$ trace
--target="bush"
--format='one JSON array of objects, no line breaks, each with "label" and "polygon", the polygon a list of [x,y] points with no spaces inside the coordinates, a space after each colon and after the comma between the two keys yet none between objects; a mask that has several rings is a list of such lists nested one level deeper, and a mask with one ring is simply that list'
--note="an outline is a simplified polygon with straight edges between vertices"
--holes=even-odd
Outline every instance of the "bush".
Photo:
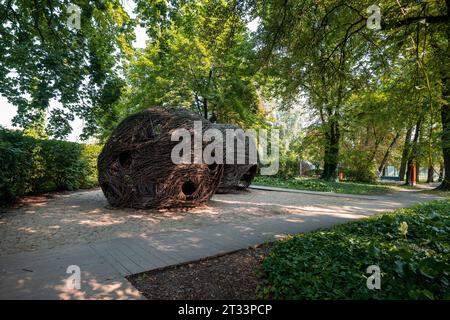
[{"label": "bush", "polygon": [[375,162],[367,160],[370,156],[365,151],[352,150],[354,151],[350,151],[343,157],[341,165],[341,169],[344,173],[346,179],[352,181],[372,183],[377,181],[378,177],[377,172],[377,167]]},{"label": "bush", "polygon": [[5,203],[11,201],[17,196],[32,193],[37,193],[58,190],[73,190],[92,187],[97,185],[97,178],[96,159],[101,150],[99,145],[87,145],[64,141],[36,139],[25,135],[17,131],[12,131],[0,128],[0,203]]},{"label": "bush", "polygon": [[[387,214],[375,216],[359,221],[336,226],[327,230],[301,234],[276,244],[274,249],[263,262],[262,267],[264,281],[258,292],[261,297],[281,299],[450,299],[449,271],[450,267],[450,200],[445,200],[419,205],[409,209],[401,209]],[[379,266],[381,273],[381,290],[369,290],[366,285],[368,275],[367,268],[372,265]]]},{"label": "bush", "polygon": [[277,175],[279,177],[287,178],[291,178],[299,175],[299,160],[297,156],[291,154],[285,155],[287,154],[280,154],[279,159],[279,169]]}]

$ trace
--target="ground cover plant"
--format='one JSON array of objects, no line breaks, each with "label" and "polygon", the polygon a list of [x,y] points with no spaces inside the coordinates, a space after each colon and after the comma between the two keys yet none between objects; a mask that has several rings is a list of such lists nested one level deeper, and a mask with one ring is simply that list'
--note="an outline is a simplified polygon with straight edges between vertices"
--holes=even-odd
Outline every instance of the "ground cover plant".
[{"label": "ground cover plant", "polygon": [[257,176],[254,181],[253,184],[257,185],[279,187],[303,190],[326,192],[330,192],[350,194],[359,194],[382,193],[389,192],[390,188],[384,185],[371,183],[341,182],[314,179],[286,178],[282,178],[266,176]]},{"label": "ground cover plant", "polygon": [[[336,226],[329,229],[298,235],[277,244],[261,265],[264,280],[258,291],[260,297],[282,299],[450,299],[450,203],[448,199],[420,205],[407,209],[400,209],[391,213],[375,216],[359,221]],[[366,285],[367,266],[378,265],[381,271],[381,290],[369,290]]]}]

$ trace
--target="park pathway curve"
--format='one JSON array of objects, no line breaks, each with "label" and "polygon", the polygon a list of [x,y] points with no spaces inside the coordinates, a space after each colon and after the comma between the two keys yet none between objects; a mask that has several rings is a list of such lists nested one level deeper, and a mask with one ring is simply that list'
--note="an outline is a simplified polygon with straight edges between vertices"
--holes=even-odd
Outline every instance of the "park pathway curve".
[{"label": "park pathway curve", "polygon": [[[8,254],[0,253],[0,299],[144,299],[141,295],[124,277],[129,275],[225,253],[281,238],[288,234],[294,234],[326,227],[402,207],[439,198],[433,195],[408,191],[401,192],[397,191],[386,195],[369,196],[343,195],[315,192],[307,192],[257,187],[243,195],[215,195],[210,206],[178,215],[167,215],[168,219],[172,219],[177,222],[169,228],[159,220],[145,220],[145,224],[129,225],[133,211],[104,211],[105,202],[98,194],[98,190],[71,193],[66,197],[58,197],[35,209],[32,214],[47,215],[53,224],[45,225],[47,220],[37,219],[34,228],[20,224],[15,220],[27,218],[26,212],[29,208],[10,210],[0,215],[0,243],[10,244],[3,241],[5,227],[17,227],[16,232],[31,232],[34,238],[23,238],[21,246],[17,246],[16,251]],[[55,224],[55,220],[68,220],[58,226],[63,230],[75,230],[74,234],[67,232],[69,241],[83,230],[97,235],[85,235],[76,243],[62,243],[55,232],[54,240],[43,231]],[[105,229],[113,238],[98,237],[99,230],[94,227],[102,228],[104,222],[94,225],[86,221],[85,213],[96,216],[98,222],[102,214],[117,224],[115,229]],[[80,202],[92,199],[93,194],[99,202],[88,204],[96,208],[79,206]],[[43,244],[35,249],[28,247],[30,239],[40,240]],[[69,217],[64,219],[56,209],[63,205]],[[80,290],[73,286],[79,269]],[[189,220],[194,213],[202,221]],[[67,273],[70,266],[76,269],[76,274]],[[70,212],[70,208],[78,210],[78,215]]]}]

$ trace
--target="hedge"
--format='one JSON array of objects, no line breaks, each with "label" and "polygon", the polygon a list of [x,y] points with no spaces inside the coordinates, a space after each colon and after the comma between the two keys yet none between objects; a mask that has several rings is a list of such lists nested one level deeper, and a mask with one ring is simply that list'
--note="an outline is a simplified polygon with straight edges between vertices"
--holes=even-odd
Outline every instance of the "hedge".
[{"label": "hedge", "polygon": [[41,140],[26,136],[20,132],[8,130],[0,127],[0,203],[6,203],[21,195],[60,190],[75,190],[81,188],[89,188],[97,185],[97,174],[96,163],[97,157],[101,150],[101,146],[97,145],[80,144],[72,142],[53,140]]}]

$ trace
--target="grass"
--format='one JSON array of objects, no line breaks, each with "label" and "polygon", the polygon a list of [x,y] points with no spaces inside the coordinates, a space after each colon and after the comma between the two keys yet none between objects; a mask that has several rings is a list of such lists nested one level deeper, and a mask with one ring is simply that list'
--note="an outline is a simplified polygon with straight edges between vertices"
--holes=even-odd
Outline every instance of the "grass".
[{"label": "grass", "polygon": [[259,176],[254,179],[253,184],[255,185],[279,187],[302,190],[340,193],[349,194],[380,194],[389,192],[392,188],[389,186],[378,184],[347,182],[331,182],[315,179],[305,179],[295,178],[287,179],[275,177]]},{"label": "grass", "polygon": [[[271,253],[266,257],[261,266],[263,280],[258,289],[258,296],[262,298],[289,299],[450,299],[450,199],[420,205],[407,209],[400,209],[393,212],[368,218],[363,220],[335,226],[330,229],[301,234],[277,243]],[[381,271],[381,290],[371,290],[366,287],[367,279],[371,274],[366,272],[370,265],[377,265]]]}]

